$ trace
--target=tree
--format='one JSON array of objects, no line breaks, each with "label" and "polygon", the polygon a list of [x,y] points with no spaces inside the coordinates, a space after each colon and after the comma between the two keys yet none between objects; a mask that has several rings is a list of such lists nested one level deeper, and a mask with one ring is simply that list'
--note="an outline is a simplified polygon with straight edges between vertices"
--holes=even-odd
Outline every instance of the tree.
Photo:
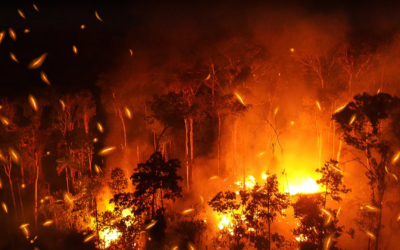
[{"label": "tree", "polygon": [[322,174],[322,178],[316,181],[320,186],[325,187],[323,207],[325,208],[326,206],[327,197],[330,196],[334,200],[338,202],[342,200],[340,194],[345,194],[351,191],[351,189],[346,188],[342,181],[343,175],[341,174],[342,170],[337,167],[338,162],[332,159],[330,161],[325,163],[323,167],[316,169],[316,172]]},{"label": "tree", "polygon": [[108,184],[110,188],[112,193],[115,195],[120,193],[128,187],[128,180],[125,176],[125,171],[120,168],[114,168],[111,173],[111,180]]},{"label": "tree", "polygon": [[328,208],[323,210],[319,207],[324,203],[324,199],[320,193],[308,195],[300,194],[297,201],[292,204],[294,211],[294,218],[301,220],[298,227],[292,231],[300,243],[300,249],[309,250],[325,249],[329,248],[334,250],[339,248],[334,246],[337,244],[337,238],[341,236],[344,227],[338,227],[337,210],[332,210]]},{"label": "tree", "polygon": [[[396,97],[384,93],[380,93],[376,95],[365,94],[355,96],[353,102],[348,103],[345,108],[333,115],[333,119],[339,124],[343,134],[344,141],[349,145],[359,150],[359,152],[365,155],[366,159],[366,165],[356,154],[352,153],[363,167],[366,168],[366,175],[369,180],[368,184],[370,187],[370,205],[377,208],[373,216],[368,217],[371,221],[369,228],[363,228],[363,230],[367,230],[375,235],[375,249],[379,249],[379,234],[382,227],[382,204],[387,185],[386,178],[388,171],[395,167],[397,161],[390,161],[394,156],[392,146],[388,138],[382,133],[384,126],[383,121],[388,119],[398,112],[400,105],[400,100]],[[371,241],[369,239],[368,247],[369,249]]]}]

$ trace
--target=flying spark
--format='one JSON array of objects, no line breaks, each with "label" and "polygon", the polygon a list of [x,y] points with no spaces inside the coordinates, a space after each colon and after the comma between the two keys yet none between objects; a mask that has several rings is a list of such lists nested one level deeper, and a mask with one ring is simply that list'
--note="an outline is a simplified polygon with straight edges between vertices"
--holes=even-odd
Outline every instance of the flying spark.
[{"label": "flying spark", "polygon": [[351,118],[350,123],[349,121],[349,125],[352,125],[353,123],[356,119],[356,115],[353,115]]},{"label": "flying spark", "polygon": [[213,176],[208,180],[212,180],[218,178],[218,176]]},{"label": "flying spark", "polygon": [[400,156],[400,152],[398,153],[396,153],[398,154],[394,157],[392,162],[394,163],[398,160]]},{"label": "flying spark", "polygon": [[63,112],[64,111],[66,106],[63,100],[60,99],[59,101],[62,107]]},{"label": "flying spark", "polygon": [[2,203],[2,207],[5,213],[8,213],[8,210],[6,205],[3,201]]},{"label": "flying spark", "polygon": [[329,249],[330,242],[331,240],[331,236],[329,236],[327,240],[326,249]]},{"label": "flying spark", "polygon": [[263,188],[264,190],[264,186],[260,187],[257,191],[258,192],[262,190]]},{"label": "flying spark", "polygon": [[243,105],[245,105],[243,100],[239,94],[235,93],[236,96],[240,101]]},{"label": "flying spark", "polygon": [[41,73],[41,77],[42,81],[43,81],[50,86],[51,85],[46,74],[42,71]]},{"label": "flying spark", "polygon": [[75,45],[73,45],[73,51],[76,55],[78,53],[77,49]]},{"label": "flying spark", "polygon": [[81,25],[81,29],[85,29],[85,25]]},{"label": "flying spark", "polygon": [[209,75],[203,80],[205,81],[209,80],[211,76],[211,74],[207,74]]},{"label": "flying spark", "polygon": [[319,102],[317,101],[316,100],[316,104],[319,110],[321,111],[321,107]]},{"label": "flying spark", "polygon": [[35,69],[40,67],[43,63],[47,55],[47,53],[44,53],[43,55],[38,58],[35,59],[31,61],[29,65],[28,64],[28,69]]},{"label": "flying spark", "polygon": [[21,17],[25,19],[26,19],[26,18],[23,12],[19,9],[18,8],[18,12]]},{"label": "flying spark", "polygon": [[102,172],[101,168],[96,164],[95,165],[95,170],[98,174]]},{"label": "flying spark", "polygon": [[5,31],[3,30],[4,31],[0,32],[0,45],[5,35]]},{"label": "flying spark", "polygon": [[0,189],[2,189],[2,183],[0,178]]},{"label": "flying spark", "polygon": [[334,169],[334,170],[340,172],[344,172],[342,170],[337,167],[333,165],[329,165],[330,167]]},{"label": "flying spark", "polygon": [[397,176],[395,174],[391,174],[396,181],[397,183],[398,179]]},{"label": "flying spark", "polygon": [[[3,155],[1,151],[0,152],[0,161],[4,162],[2,163],[7,163],[7,161]],[[1,187],[1,182],[0,185]]]},{"label": "flying spark", "polygon": [[0,117],[0,121],[6,126],[8,126],[10,123],[8,119],[9,118],[4,117]]},{"label": "flying spark", "polygon": [[374,234],[372,232],[366,231],[367,236],[372,239],[374,240],[376,238]]},{"label": "flying spark", "polygon": [[345,105],[342,106],[335,110],[335,114],[336,113],[342,110],[347,106]]},{"label": "flying spark", "polygon": [[279,108],[277,107],[274,111],[274,112],[275,117],[277,113]]},{"label": "flying spark", "polygon": [[15,55],[11,52],[10,53],[10,58],[14,61],[18,63],[18,61]]},{"label": "flying spark", "polygon": [[377,94],[381,93],[380,92],[380,89],[378,89]]},{"label": "flying spark", "polygon": [[372,211],[377,212],[379,211],[379,208],[369,205],[365,205],[366,208]]},{"label": "flying spark", "polygon": [[38,8],[34,3],[33,6],[35,9],[36,10],[39,12],[39,9]]},{"label": "flying spark", "polygon": [[290,48],[290,52],[294,53],[293,52],[296,50],[294,48]]},{"label": "flying spark", "polygon": [[9,28],[9,33],[10,37],[14,40],[16,40],[16,34],[12,28]]},{"label": "flying spark", "polygon": [[265,152],[262,152],[257,155],[259,157],[265,154]]},{"label": "flying spark", "polygon": [[186,210],[185,210],[181,213],[184,214],[194,211],[193,210],[195,209],[188,209]]},{"label": "flying spark", "polygon": [[148,230],[152,228],[157,222],[158,221],[154,221],[150,223],[146,226],[145,230]]},{"label": "flying spark", "polygon": [[94,143],[98,142],[98,138],[94,138],[93,141]]},{"label": "flying spark", "polygon": [[18,164],[19,160],[19,157],[15,150],[13,148],[9,148],[9,153],[11,157],[11,159],[14,163]]},{"label": "flying spark", "polygon": [[31,95],[29,95],[29,102],[32,108],[36,111],[38,111],[38,107],[36,99]]},{"label": "flying spark", "polygon": [[200,196],[200,198],[203,205],[204,200],[202,196]]},{"label": "flying spark", "polygon": [[103,131],[103,127],[101,123],[97,122],[97,128],[99,132],[103,133],[104,129]]},{"label": "flying spark", "polygon": [[83,242],[87,242],[91,240],[91,239],[95,237],[95,234],[90,234],[92,235],[87,236],[84,240]]},{"label": "flying spark", "polygon": [[174,246],[171,250],[177,250],[178,248],[178,246]]},{"label": "flying spark", "polygon": [[103,148],[99,153],[99,155],[103,156],[108,154],[115,150],[117,148],[115,147],[106,147],[108,148]]},{"label": "flying spark", "polygon": [[292,122],[289,124],[294,125],[294,121],[290,121]]},{"label": "flying spark", "polygon": [[129,49],[131,57],[132,57],[133,53],[134,52],[130,49]]},{"label": "flying spark", "polygon": [[398,217],[397,216],[397,221],[400,221],[400,213]]},{"label": "flying spark", "polygon": [[29,29],[25,29],[24,32],[25,33],[29,33],[31,31]]},{"label": "flying spark", "polygon": [[98,20],[102,22],[104,22],[99,16],[97,12],[98,11],[95,11],[95,15]]},{"label": "flying spark", "polygon": [[132,118],[131,114],[131,110],[130,112],[129,108],[126,107],[124,108],[125,114],[130,120]]},{"label": "flying spark", "polygon": [[21,188],[25,189],[24,188],[27,186],[25,184],[21,184]]},{"label": "flying spark", "polygon": [[53,220],[48,220],[44,222],[43,225],[44,226],[50,226],[53,222]]},{"label": "flying spark", "polygon": [[22,228],[21,228],[23,232],[27,239],[28,237],[29,239],[29,232],[27,228],[28,227],[24,227]]},{"label": "flying spark", "polygon": [[341,211],[341,207],[340,206],[337,212],[336,217],[338,217],[338,216]]}]

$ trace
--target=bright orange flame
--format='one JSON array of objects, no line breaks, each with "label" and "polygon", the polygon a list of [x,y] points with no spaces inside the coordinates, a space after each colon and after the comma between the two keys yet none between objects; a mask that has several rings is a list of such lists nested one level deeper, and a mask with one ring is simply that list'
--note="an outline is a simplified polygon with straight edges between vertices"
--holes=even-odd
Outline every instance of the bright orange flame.
[{"label": "bright orange flame", "polygon": [[38,7],[34,4],[33,3],[33,8],[34,6],[35,10],[39,11]]},{"label": "bright orange flame", "polygon": [[43,63],[47,55],[47,53],[44,53],[43,55],[38,58],[35,59],[31,61],[29,65],[28,64],[28,69],[35,69],[40,67]]},{"label": "bright orange flame", "polygon": [[36,111],[38,111],[38,107],[36,99],[31,95],[29,95],[29,102],[32,108]]},{"label": "bright orange flame", "polygon": [[321,110],[321,107],[319,102],[317,101],[316,100],[316,104],[319,110]]},{"label": "bright orange flame", "polygon": [[78,52],[77,48],[74,44],[73,46],[73,51],[76,55]]},{"label": "bright orange flame", "polygon": [[9,28],[9,33],[10,37],[14,40],[16,40],[16,34],[12,28]]},{"label": "bright orange flame", "polygon": [[3,201],[2,203],[2,207],[5,213],[8,213],[8,210],[6,205]]},{"label": "bright orange flame", "polygon": [[[253,189],[256,183],[256,180],[254,176],[250,175],[246,177],[245,181],[244,185],[245,184],[246,189]],[[241,188],[244,188],[243,181],[238,181],[233,184],[235,184]]]},{"label": "bright orange flame", "polygon": [[108,147],[106,148],[102,148],[104,149],[100,150],[99,155],[103,155],[102,156],[106,155],[110,153],[116,149],[116,147]]},{"label": "bright orange flame", "polygon": [[11,52],[10,53],[10,58],[14,61],[18,63],[18,61],[15,55]]},{"label": "bright orange flame", "polygon": [[236,96],[240,101],[243,105],[245,105],[243,100],[239,94],[237,93],[235,93]]},{"label": "bright orange flame", "polygon": [[0,45],[4,37],[5,33],[4,29],[1,33],[0,31]]},{"label": "bright orange flame", "polygon": [[315,180],[313,180],[310,176],[307,181],[303,182],[302,185],[293,185],[289,184],[289,190],[285,190],[285,192],[289,192],[290,194],[291,195],[295,195],[299,193],[314,193],[318,191],[320,187],[318,185]]},{"label": "bright orange flame", "polygon": [[126,107],[124,108],[125,114],[130,120],[132,118],[131,114],[131,110],[130,112],[129,108]]},{"label": "bright orange flame", "polygon": [[103,133],[104,129],[103,131],[103,127],[101,123],[97,122],[97,128],[99,132]]},{"label": "bright orange flame", "polygon": [[41,73],[41,77],[42,81],[43,81],[50,86],[51,85],[46,74],[42,71]]},{"label": "bright orange flame", "polygon": [[18,12],[21,17],[25,19],[26,19],[26,18],[23,12],[19,9],[18,8]]},{"label": "bright orange flame", "polygon": [[307,236],[303,236],[303,234],[300,234],[299,236],[295,238],[296,240],[296,241],[300,242],[307,241]]},{"label": "bright orange flame", "polygon": [[95,11],[95,15],[98,20],[102,22],[104,22],[99,16],[97,12],[98,11]]}]

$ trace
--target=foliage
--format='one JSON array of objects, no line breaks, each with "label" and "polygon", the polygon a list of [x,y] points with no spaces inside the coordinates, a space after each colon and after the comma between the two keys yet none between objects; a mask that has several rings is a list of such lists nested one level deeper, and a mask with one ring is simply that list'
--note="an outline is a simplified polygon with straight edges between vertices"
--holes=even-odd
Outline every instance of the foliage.
[{"label": "foliage", "polygon": [[128,181],[126,177],[125,176],[125,171],[120,168],[114,168],[111,173],[111,181],[108,182],[108,184],[113,194],[117,194],[120,193],[128,187]]}]

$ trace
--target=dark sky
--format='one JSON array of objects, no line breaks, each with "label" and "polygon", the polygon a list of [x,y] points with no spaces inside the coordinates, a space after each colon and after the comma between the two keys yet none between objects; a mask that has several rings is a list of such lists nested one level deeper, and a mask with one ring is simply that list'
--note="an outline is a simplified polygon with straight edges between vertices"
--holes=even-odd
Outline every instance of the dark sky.
[{"label": "dark sky", "polygon": [[[19,95],[37,92],[49,87],[39,78],[42,69],[47,75],[53,87],[61,94],[83,88],[92,88],[96,81],[97,75],[117,67],[122,55],[129,56],[129,49],[136,51],[153,51],[150,55],[155,58],[163,58],[163,51],[172,47],[195,47],[196,43],[206,43],[224,37],[239,35],[251,35],[252,28],[248,26],[247,17],[253,9],[263,9],[270,10],[275,8],[300,10],[311,15],[319,14],[324,15],[333,12],[340,12],[346,15],[353,34],[369,34],[390,33],[398,28],[399,4],[387,2],[383,3],[363,1],[251,1],[175,2],[167,3],[147,1],[127,1],[115,3],[117,1],[65,1],[61,3],[57,1],[34,1],[40,12],[34,9],[31,2],[3,0],[0,3],[0,31],[5,30],[6,36],[0,45],[0,70],[1,82],[0,97]],[[27,70],[28,62],[46,52],[48,56],[41,69]],[[14,29],[17,35],[17,41],[12,41],[7,32],[10,27]],[[9,52],[14,53],[19,61],[18,65],[10,59]],[[97,10],[104,23],[95,18],[94,10]],[[26,17],[26,21],[18,14],[17,9],[21,9]],[[79,48],[76,56],[72,51],[72,44]],[[24,34],[23,29],[30,29],[30,33]],[[82,30],[79,26],[83,24],[87,27]],[[282,22],[286,17],[282,16]]]}]

